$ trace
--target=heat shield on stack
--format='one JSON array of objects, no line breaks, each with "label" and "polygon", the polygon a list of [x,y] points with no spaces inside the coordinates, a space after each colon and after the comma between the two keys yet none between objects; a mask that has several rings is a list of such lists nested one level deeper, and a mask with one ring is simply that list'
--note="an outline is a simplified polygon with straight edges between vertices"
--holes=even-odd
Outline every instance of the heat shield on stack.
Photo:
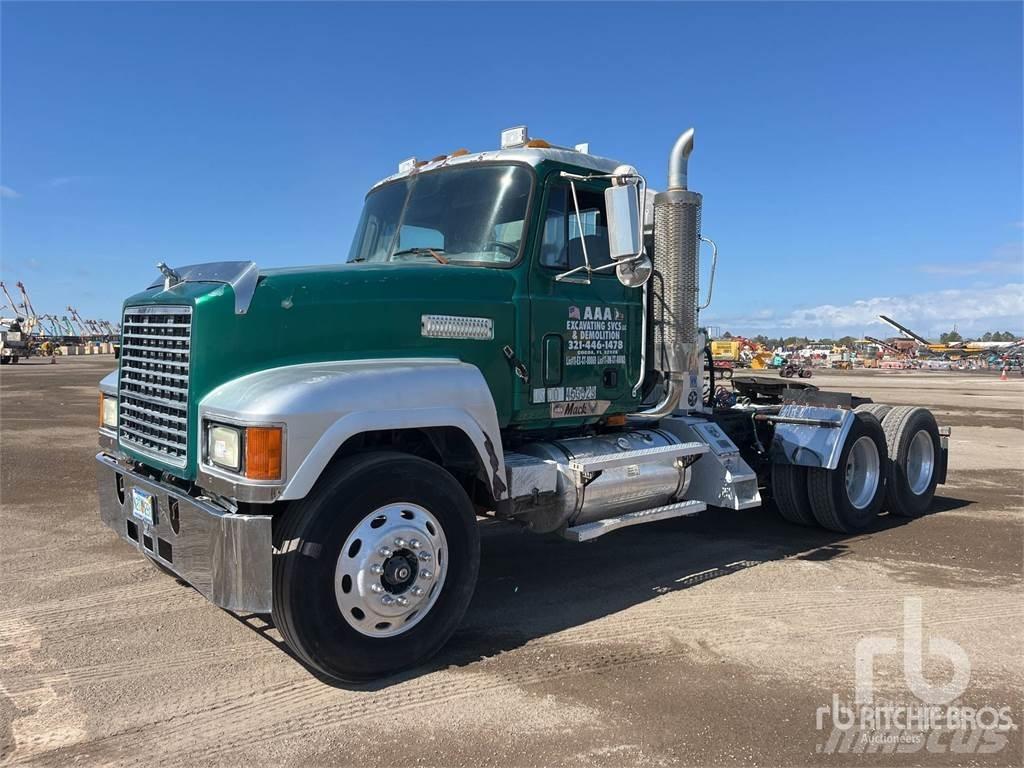
[{"label": "heat shield on stack", "polygon": [[655,307],[655,335],[657,363],[667,378],[681,382],[692,371],[697,371],[698,291],[698,267],[701,201],[701,194],[684,189],[661,192],[655,198],[654,266],[660,277],[660,302]]}]

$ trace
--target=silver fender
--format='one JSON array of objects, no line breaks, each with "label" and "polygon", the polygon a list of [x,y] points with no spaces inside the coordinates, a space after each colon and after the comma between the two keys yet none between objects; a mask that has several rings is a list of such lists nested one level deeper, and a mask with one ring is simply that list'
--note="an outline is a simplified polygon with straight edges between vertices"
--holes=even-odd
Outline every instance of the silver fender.
[{"label": "silver fender", "polygon": [[769,454],[772,463],[821,468],[832,470],[836,468],[848,434],[855,418],[853,410],[790,404],[782,407],[779,412],[780,417],[818,420],[835,423],[834,427],[779,423],[775,427]]},{"label": "silver fender", "polygon": [[[307,495],[339,447],[349,438],[366,431],[449,426],[459,428],[469,437],[490,477],[490,484],[497,499],[506,499],[505,472],[497,414],[490,390],[478,368],[455,359],[426,358],[363,360],[303,364],[266,370],[238,378],[213,390],[199,404],[200,418],[245,424],[283,424],[285,428],[285,483],[276,499],[299,499]],[[238,482],[238,478],[201,463],[202,472]]]}]

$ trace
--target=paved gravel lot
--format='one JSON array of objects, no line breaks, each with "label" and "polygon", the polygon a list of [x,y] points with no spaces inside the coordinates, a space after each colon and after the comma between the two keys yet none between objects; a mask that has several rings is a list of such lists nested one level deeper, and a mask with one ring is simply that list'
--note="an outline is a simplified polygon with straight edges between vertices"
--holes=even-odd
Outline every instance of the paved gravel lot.
[{"label": "paved gravel lot", "polygon": [[[831,373],[814,378],[819,385],[871,395],[877,402],[926,404],[953,430],[950,478],[931,516],[910,522],[881,517],[870,532],[852,537],[789,526],[770,509],[722,512],[626,530],[586,545],[530,535],[504,524],[484,524],[480,583],[463,627],[430,667],[367,688],[326,686],[286,653],[275,630],[261,619],[225,613],[147,563],[98,521],[93,483],[97,382],[114,364],[108,357],[6,367],[2,370],[0,514],[0,763],[54,765],[118,764],[639,766],[656,765],[1022,765],[1021,731],[1009,731],[1007,744],[993,754],[941,752],[828,755],[830,728],[816,729],[817,708],[854,697],[854,645],[867,636],[902,637],[904,598],[921,599],[924,638],[947,637],[966,650],[972,670],[964,706],[1009,706],[1016,723],[1024,721],[1022,576],[1024,459],[1024,380],[945,372]],[[875,696],[912,703],[899,657],[876,660]],[[924,674],[936,683],[952,674],[948,661],[925,654]]]}]

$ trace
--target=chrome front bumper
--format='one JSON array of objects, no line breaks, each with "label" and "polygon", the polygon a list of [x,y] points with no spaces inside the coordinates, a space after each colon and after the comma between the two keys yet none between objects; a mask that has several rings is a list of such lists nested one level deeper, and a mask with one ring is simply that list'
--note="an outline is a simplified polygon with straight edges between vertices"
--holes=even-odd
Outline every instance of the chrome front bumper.
[{"label": "chrome front bumper", "polygon": [[[272,604],[272,544],[270,516],[233,514],[211,503],[190,497],[178,488],[151,480],[121,465],[113,455],[102,452],[96,455],[98,490],[101,519],[121,537],[190,584],[213,603],[225,609],[244,612],[270,613]],[[135,486],[154,496],[154,520],[152,524],[134,516],[131,509],[131,490]]]}]

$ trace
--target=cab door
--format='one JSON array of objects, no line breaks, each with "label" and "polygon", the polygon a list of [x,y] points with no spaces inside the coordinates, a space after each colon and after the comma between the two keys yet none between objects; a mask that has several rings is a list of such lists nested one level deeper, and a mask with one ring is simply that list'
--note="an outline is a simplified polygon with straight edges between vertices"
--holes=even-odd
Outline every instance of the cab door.
[{"label": "cab door", "polygon": [[530,271],[531,331],[529,411],[531,420],[546,421],[552,426],[596,420],[608,414],[632,410],[639,400],[631,395],[639,369],[642,290],[627,288],[617,280],[613,269],[592,273],[578,272],[559,281],[558,276],[585,264],[584,250],[592,268],[610,263],[603,191],[607,183],[575,182],[575,198],[580,208],[578,217],[571,185],[556,173],[549,174],[544,187],[540,231]]}]

